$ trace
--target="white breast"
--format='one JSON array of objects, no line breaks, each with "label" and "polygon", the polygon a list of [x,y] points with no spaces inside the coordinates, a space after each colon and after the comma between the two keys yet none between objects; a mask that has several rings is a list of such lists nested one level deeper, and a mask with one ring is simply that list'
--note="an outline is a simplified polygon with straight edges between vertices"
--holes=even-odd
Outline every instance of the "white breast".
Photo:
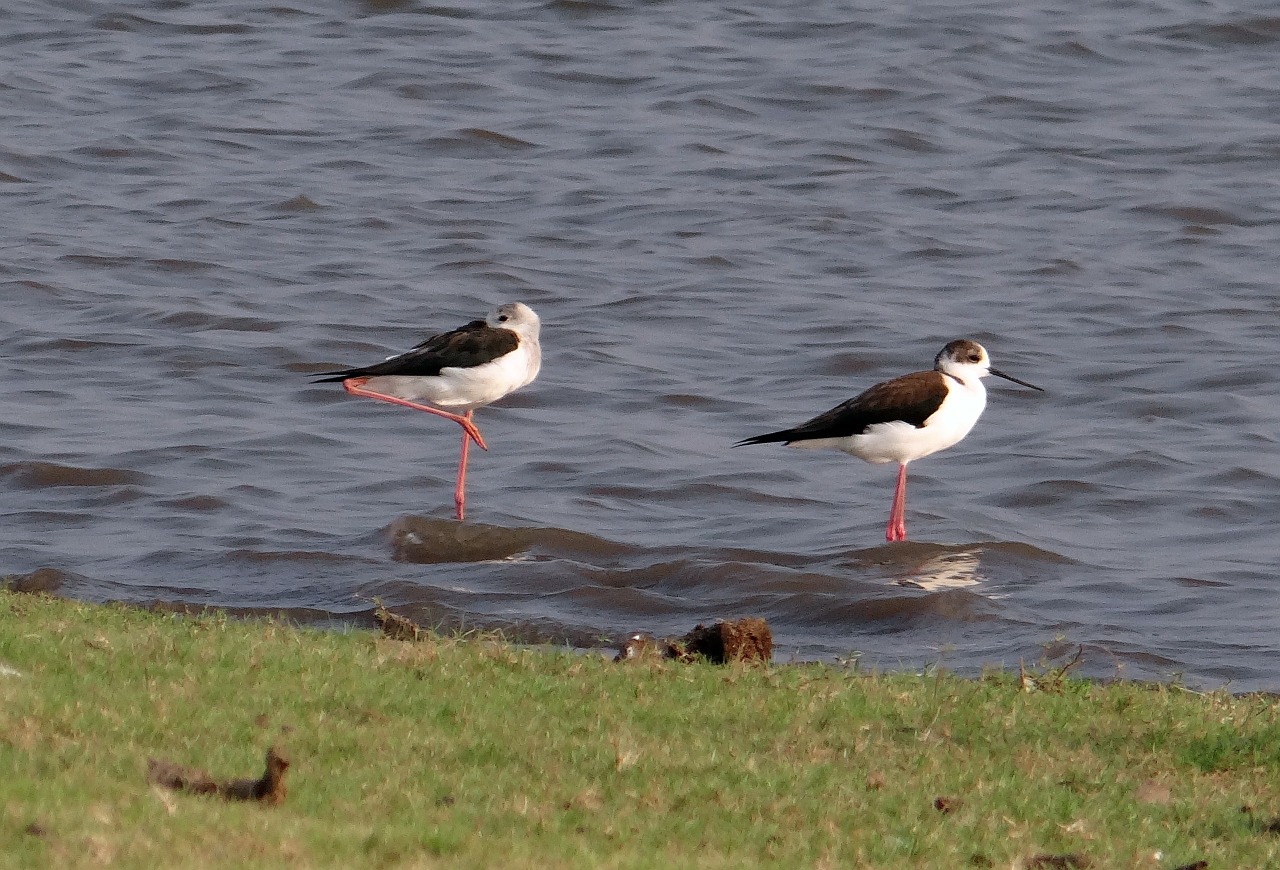
[{"label": "white breast", "polygon": [[470,368],[447,367],[442,369],[438,375],[429,377],[385,376],[371,378],[367,385],[369,389],[396,397],[462,412],[487,405],[532,382],[540,370],[540,350],[536,342],[522,341],[517,349],[491,362]]},{"label": "white breast", "polygon": [[871,463],[906,463],[952,446],[964,438],[976,423],[985,407],[986,391],[979,377],[970,378],[968,384],[948,377],[949,393],[937,411],[926,420],[922,428],[903,421],[871,425],[864,433],[843,438],[817,439],[795,442],[789,446],[801,448],[831,448],[838,449]]}]

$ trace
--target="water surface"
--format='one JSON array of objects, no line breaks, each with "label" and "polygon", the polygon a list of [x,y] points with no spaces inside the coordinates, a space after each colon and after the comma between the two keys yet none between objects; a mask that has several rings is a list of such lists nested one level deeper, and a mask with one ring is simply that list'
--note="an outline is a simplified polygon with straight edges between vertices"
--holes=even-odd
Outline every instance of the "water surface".
[{"label": "water surface", "polygon": [[[713,617],[764,616],[774,628],[778,659],[845,659],[885,668],[1014,666],[1084,650],[1084,673],[1280,689],[1278,404],[1276,390],[1280,18],[1261,2],[1232,12],[1190,0],[912,4],[802,3],[780,8],[633,2],[146,2],[61,1],[0,9],[0,367],[0,568],[80,597],[287,612],[321,624],[368,623],[374,597],[426,623],[506,628],[522,638],[595,646],[637,630],[677,634]],[[987,413],[962,445],[911,465],[907,544],[883,545],[894,471],[831,453],[729,447],[738,438],[796,423],[887,377],[927,366],[944,342],[963,335],[985,343],[997,366],[1047,389],[1041,395],[992,379]],[[492,451],[472,454],[466,525],[450,521],[457,427],[308,382],[308,373],[376,360],[511,299],[532,304],[543,317],[544,371],[535,385],[476,415]]]}]

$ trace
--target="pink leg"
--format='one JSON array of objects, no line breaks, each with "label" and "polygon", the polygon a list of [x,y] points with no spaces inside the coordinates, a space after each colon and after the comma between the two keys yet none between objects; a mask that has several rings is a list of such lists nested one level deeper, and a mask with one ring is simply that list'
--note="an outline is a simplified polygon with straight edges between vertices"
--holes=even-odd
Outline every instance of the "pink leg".
[{"label": "pink leg", "polygon": [[369,378],[359,377],[348,379],[342,382],[344,390],[352,394],[367,397],[400,405],[432,414],[451,420],[462,426],[469,439],[473,440],[482,449],[487,451],[487,447],[478,430],[471,421],[471,412],[461,415],[369,390],[363,387]]},{"label": "pink leg", "polygon": [[890,516],[886,530],[886,541],[893,542],[906,540],[905,513],[906,464],[902,463],[899,467],[896,487]]},{"label": "pink leg", "polygon": [[[454,495],[456,510],[456,518],[460,521],[464,520],[465,480],[469,445],[471,438],[469,433],[464,431],[462,438],[458,471]],[[470,421],[472,411],[467,411],[464,416]]]}]

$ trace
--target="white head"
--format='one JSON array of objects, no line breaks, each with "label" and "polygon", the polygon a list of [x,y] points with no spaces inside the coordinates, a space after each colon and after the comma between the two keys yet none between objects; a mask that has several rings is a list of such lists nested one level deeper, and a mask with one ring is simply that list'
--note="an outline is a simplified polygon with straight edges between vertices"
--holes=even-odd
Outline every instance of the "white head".
[{"label": "white head", "polygon": [[1044,391],[1039,387],[1018,379],[992,367],[986,349],[978,343],[968,339],[957,339],[948,343],[936,356],[934,366],[935,370],[951,376],[964,383],[969,383],[971,378],[975,381],[989,375],[994,375],[1013,382],[1040,391]]},{"label": "white head", "polygon": [[518,301],[501,305],[489,314],[486,319],[487,325],[494,328],[510,329],[522,338],[536,342],[538,338],[540,329],[540,320],[536,313],[528,306]]}]

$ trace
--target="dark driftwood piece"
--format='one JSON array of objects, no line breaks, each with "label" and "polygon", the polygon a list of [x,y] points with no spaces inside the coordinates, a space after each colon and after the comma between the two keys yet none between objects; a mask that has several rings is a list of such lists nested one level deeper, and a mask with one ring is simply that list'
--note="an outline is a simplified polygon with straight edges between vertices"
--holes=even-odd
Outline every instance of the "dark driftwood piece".
[{"label": "dark driftwood piece", "polygon": [[215,780],[204,770],[154,758],[148,758],[147,780],[154,785],[194,794],[217,794],[228,800],[251,800],[273,805],[282,803],[287,793],[283,777],[289,766],[289,761],[273,746],[266,753],[264,774],[256,779],[239,779],[221,783]]},{"label": "dark driftwood piece", "polygon": [[147,782],[174,790],[198,794],[212,794],[217,792],[218,785],[206,771],[156,758],[148,758]]},{"label": "dark driftwood piece", "polygon": [[225,798],[231,800],[254,800],[273,805],[282,803],[287,793],[283,777],[289,766],[289,761],[280,754],[274,746],[266,752],[264,774],[258,779],[242,779],[231,781],[220,787],[218,792]]}]

